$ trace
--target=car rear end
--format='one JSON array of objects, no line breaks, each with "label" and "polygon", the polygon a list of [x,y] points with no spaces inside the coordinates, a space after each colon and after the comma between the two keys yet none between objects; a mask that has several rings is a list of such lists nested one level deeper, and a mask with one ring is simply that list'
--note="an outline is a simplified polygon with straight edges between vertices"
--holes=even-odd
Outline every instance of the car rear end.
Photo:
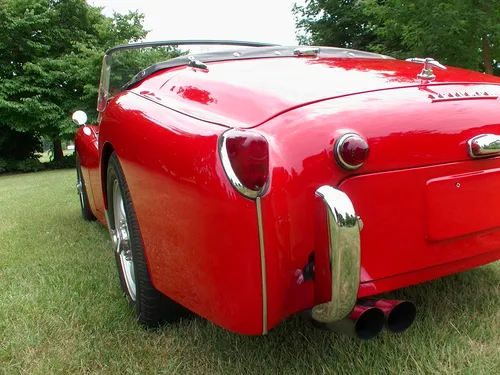
[{"label": "car rear end", "polygon": [[[421,73],[422,65],[372,56],[361,58],[348,51],[336,51],[337,57],[300,55],[283,56],[284,51],[266,51],[281,58],[246,58],[211,63],[204,67],[188,67],[170,76],[157,72],[133,89],[135,94],[197,120],[193,133],[210,126],[216,128],[209,149],[218,156],[211,177],[234,208],[236,200],[246,211],[219,216],[231,227],[231,221],[243,218],[252,222],[252,231],[229,231],[231,237],[208,226],[216,240],[221,236],[227,240],[217,254],[231,254],[232,260],[224,263],[235,265],[234,260],[249,265],[231,246],[247,236],[245,242],[252,257],[253,293],[262,296],[262,316],[258,304],[252,302],[252,334],[261,329],[263,334],[288,316],[297,312],[307,312],[319,325],[334,323],[353,314],[357,322],[370,309],[358,305],[364,298],[484,264],[500,258],[500,218],[495,209],[499,202],[496,193],[500,160],[496,155],[500,133],[499,79],[460,69],[438,70],[435,78]],[[222,272],[224,283],[218,293],[225,294],[227,281],[242,278]],[[244,333],[240,318],[238,325],[229,328]],[[190,165],[212,165],[203,159]],[[223,318],[217,323],[228,327]],[[400,305],[397,301],[387,312]]]},{"label": "car rear end", "polygon": [[268,155],[256,146],[253,160],[265,157],[269,166],[267,183],[254,186],[260,212],[267,327],[271,328],[291,314],[310,309],[319,320],[335,320],[349,313],[357,299],[423,282],[500,259],[500,198],[497,193],[500,187],[500,115],[499,86],[493,84],[446,83],[413,86],[347,95],[290,110],[256,128],[241,131],[268,145]]}]

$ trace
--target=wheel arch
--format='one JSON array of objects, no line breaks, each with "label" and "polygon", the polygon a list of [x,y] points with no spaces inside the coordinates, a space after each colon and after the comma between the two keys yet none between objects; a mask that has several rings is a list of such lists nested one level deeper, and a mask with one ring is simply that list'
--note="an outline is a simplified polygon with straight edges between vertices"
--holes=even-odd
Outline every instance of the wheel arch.
[{"label": "wheel arch", "polygon": [[113,146],[108,142],[106,142],[103,147],[101,157],[101,182],[103,198],[104,203],[104,207],[107,211],[108,208],[107,189],[107,170],[110,156],[114,151]]}]

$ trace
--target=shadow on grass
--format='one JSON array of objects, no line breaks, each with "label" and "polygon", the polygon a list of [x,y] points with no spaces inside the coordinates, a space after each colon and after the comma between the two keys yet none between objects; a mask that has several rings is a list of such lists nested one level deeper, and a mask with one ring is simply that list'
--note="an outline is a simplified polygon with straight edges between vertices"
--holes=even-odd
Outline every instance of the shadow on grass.
[{"label": "shadow on grass", "polygon": [[[280,324],[263,337],[252,337],[233,334],[199,318],[184,322],[176,328],[167,327],[159,333],[170,336],[169,330],[177,331],[175,336],[181,336],[190,349],[183,352],[183,363],[192,362],[185,369],[197,366],[213,368],[214,363],[223,364],[230,372],[257,373],[302,373],[306,371],[324,373],[375,373],[372,366],[376,366],[383,373],[402,373],[408,370],[412,373],[420,372],[428,366],[432,368],[444,360],[441,354],[442,350],[457,350],[457,355],[464,348],[460,346],[465,336],[470,340],[494,339],[496,334],[490,319],[498,312],[500,275],[496,264],[486,266],[380,296],[386,298],[411,300],[418,306],[417,322],[404,334],[382,333],[376,340],[362,341],[333,333],[320,331],[310,327],[297,316],[293,316]],[[455,364],[460,367],[460,357]]]}]

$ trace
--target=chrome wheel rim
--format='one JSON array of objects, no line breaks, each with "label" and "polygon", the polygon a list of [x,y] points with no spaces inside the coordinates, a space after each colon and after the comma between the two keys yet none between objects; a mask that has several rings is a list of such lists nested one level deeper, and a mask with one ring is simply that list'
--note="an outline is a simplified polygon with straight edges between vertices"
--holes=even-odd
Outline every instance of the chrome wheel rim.
[{"label": "chrome wheel rim", "polygon": [[136,300],[136,285],[135,278],[133,257],[131,248],[130,235],[128,227],[127,217],[124,206],[124,203],[120,188],[117,180],[115,180],[113,184],[113,204],[114,228],[112,231],[112,238],[115,249],[119,259],[119,262],[128,293],[133,302]]}]

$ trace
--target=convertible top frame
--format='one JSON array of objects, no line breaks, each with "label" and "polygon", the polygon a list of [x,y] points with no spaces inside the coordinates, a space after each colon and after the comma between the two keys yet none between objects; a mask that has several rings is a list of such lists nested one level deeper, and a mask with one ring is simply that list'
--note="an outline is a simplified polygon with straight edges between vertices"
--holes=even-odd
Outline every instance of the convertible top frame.
[{"label": "convertible top frame", "polygon": [[188,45],[223,45],[234,46],[257,47],[267,47],[280,46],[277,44],[258,42],[243,41],[229,40],[165,40],[167,41],[143,42],[120,45],[110,48],[106,53],[106,55],[110,55],[118,51],[132,49],[146,48],[153,47],[175,46]]}]

